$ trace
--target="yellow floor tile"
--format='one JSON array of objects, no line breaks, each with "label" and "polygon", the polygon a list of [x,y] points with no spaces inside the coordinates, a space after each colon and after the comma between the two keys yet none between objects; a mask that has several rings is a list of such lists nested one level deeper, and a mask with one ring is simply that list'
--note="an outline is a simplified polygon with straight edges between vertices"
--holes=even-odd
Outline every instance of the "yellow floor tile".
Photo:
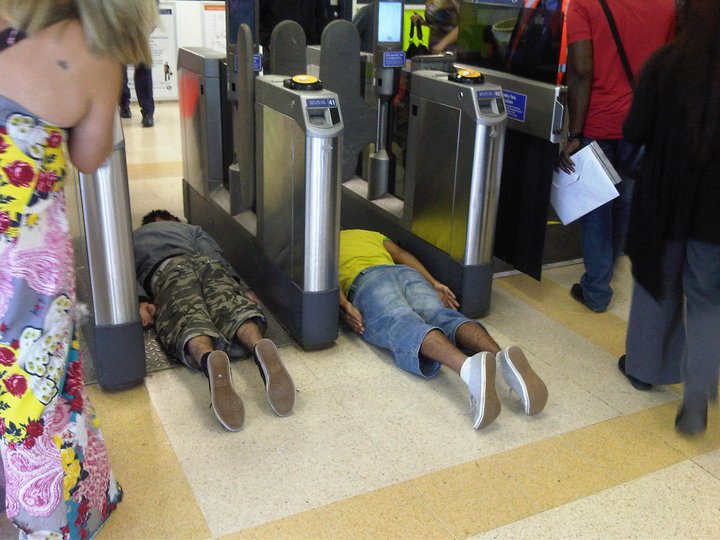
[{"label": "yellow floor tile", "polygon": [[123,392],[104,393],[97,385],[88,387],[88,394],[99,416],[114,474],[124,489],[123,500],[100,533],[98,539],[149,539],[210,538],[210,532],[157,416],[144,386],[140,386]]},{"label": "yellow floor tile", "polygon": [[508,474],[498,466],[498,462],[494,457],[481,460],[474,461],[431,474],[409,482],[425,506],[437,515],[441,521],[447,524],[455,537],[462,538],[484,530],[490,530],[541,511],[541,505],[527,497],[524,487],[518,478]]},{"label": "yellow floor tile", "polygon": [[686,459],[684,455],[638,423],[623,417],[619,417],[614,419],[570,432],[562,437],[566,443],[588,457],[592,461],[607,472],[620,484],[680,462]]},{"label": "yellow floor tile", "polygon": [[420,538],[453,538],[453,536],[433,512],[418,500],[412,483],[403,483],[360,495],[319,508],[223,537],[228,540],[253,539],[319,539],[342,538],[348,540],[370,538],[385,538],[414,540]]},{"label": "yellow floor tile", "polygon": [[625,353],[625,342],[627,322],[613,313],[593,313],[570,296],[567,289],[550,280],[543,280],[539,282],[525,275],[516,275],[493,280],[493,285],[501,288],[545,315],[551,318],[577,333],[589,341],[618,357]]},{"label": "yellow floor tile", "polygon": [[674,402],[665,404],[628,415],[628,419],[647,430],[673,448],[677,450],[687,458],[691,458],[702,455],[720,448],[720,432],[717,428],[720,423],[720,411],[717,404],[708,408],[708,431],[702,436],[690,437],[681,435],[676,432],[674,426],[674,421],[680,402]]},{"label": "yellow floor tile", "polygon": [[177,161],[171,162],[164,162],[146,163],[128,164],[128,177],[130,182],[137,180],[144,180],[162,177],[168,177],[175,176],[179,178],[182,177],[182,162]]}]

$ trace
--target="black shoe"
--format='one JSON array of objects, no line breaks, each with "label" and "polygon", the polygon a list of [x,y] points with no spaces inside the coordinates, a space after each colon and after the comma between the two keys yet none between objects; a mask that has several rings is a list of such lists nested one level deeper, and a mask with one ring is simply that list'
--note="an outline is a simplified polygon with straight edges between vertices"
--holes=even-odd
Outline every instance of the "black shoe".
[{"label": "black shoe", "polygon": [[132,115],[130,107],[126,105],[122,105],[124,106],[120,106],[120,117],[123,118],[127,119],[132,118]]},{"label": "black shoe", "polygon": [[571,296],[576,300],[592,311],[596,313],[602,313],[606,311],[605,309],[596,309],[591,307],[586,303],[581,285],[578,282],[572,285],[570,292]]},{"label": "black shoe", "polygon": [[653,385],[649,383],[640,380],[633,376],[626,373],[626,355],[622,355],[618,361],[618,368],[621,373],[625,376],[633,387],[638,390],[643,391],[648,391],[652,389]]},{"label": "black shoe", "polygon": [[689,435],[699,435],[705,432],[707,427],[707,401],[704,406],[694,407],[690,407],[684,404],[679,408],[675,421],[675,426],[677,431],[682,434]]},{"label": "black shoe", "polygon": [[154,122],[153,117],[154,116],[150,115],[143,114],[142,121],[142,127],[147,128],[153,127],[154,126]]}]

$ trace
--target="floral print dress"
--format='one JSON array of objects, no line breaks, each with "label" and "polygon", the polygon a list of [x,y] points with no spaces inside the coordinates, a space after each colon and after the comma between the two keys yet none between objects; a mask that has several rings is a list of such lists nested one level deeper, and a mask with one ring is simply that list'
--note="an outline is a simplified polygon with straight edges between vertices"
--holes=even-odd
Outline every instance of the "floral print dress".
[{"label": "floral print dress", "polygon": [[63,185],[67,172],[64,147],[64,131],[43,121],[10,100],[0,97],[0,436],[0,451],[4,468],[7,516],[21,531],[20,538],[89,538],[100,528],[121,498],[122,493],[113,476],[96,415],[86,395],[75,320],[75,282],[73,258]]}]

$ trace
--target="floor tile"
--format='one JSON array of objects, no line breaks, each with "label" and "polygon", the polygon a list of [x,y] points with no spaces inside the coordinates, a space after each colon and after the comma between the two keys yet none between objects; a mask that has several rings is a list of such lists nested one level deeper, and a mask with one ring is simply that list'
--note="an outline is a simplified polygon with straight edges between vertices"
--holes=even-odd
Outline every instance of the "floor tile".
[{"label": "floor tile", "polygon": [[720,537],[720,509],[717,504],[720,481],[692,463],[684,462],[569,504],[474,537],[478,538],[537,538],[541,539],[574,538],[715,538]]}]

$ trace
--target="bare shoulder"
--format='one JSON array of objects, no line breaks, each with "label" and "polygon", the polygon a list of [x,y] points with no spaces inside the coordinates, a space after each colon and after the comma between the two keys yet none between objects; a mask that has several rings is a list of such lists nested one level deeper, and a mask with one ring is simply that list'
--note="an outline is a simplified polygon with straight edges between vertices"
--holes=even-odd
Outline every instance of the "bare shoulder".
[{"label": "bare shoulder", "polygon": [[77,20],[68,20],[56,24],[44,30],[46,34],[43,38],[49,42],[56,54],[56,64],[62,69],[79,68],[75,71],[82,72],[86,77],[93,74],[93,70],[108,70],[116,68],[119,63],[108,57],[95,54],[89,49],[81,23]]}]

